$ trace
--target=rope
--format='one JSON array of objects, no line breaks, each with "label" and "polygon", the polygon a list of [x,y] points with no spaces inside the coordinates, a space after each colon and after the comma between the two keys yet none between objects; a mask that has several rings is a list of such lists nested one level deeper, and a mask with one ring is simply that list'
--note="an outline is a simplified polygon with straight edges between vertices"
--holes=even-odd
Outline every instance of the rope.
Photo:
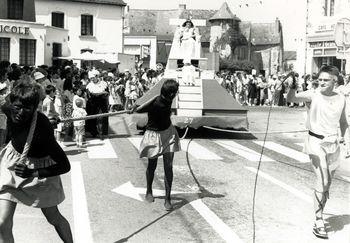
[{"label": "rope", "polygon": [[127,110],[124,110],[120,111],[106,113],[102,113],[94,115],[89,115],[84,117],[72,118],[63,119],[59,121],[61,123],[66,122],[70,122],[82,120],[86,120],[99,118],[113,116],[123,114],[128,112]]},{"label": "rope", "polygon": [[27,155],[29,151],[33,137],[36,125],[37,117],[37,112],[34,112],[29,131],[25,145],[19,161],[18,164],[22,164],[25,165],[25,162],[27,158]]},{"label": "rope", "polygon": [[[202,126],[205,128],[218,131],[231,133],[244,134],[264,134],[267,132],[254,131],[243,131],[231,130],[218,128],[207,126]],[[288,133],[295,133],[306,132],[309,130],[296,130],[292,131],[273,131],[267,133],[271,134]]]}]

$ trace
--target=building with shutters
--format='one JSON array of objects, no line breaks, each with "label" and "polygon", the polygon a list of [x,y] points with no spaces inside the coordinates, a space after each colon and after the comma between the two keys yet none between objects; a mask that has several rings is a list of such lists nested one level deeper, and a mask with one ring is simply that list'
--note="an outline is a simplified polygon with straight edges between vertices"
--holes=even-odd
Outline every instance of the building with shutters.
[{"label": "building with shutters", "polygon": [[36,66],[45,64],[49,66],[58,62],[58,57],[75,56],[86,50],[97,53],[117,53],[122,52],[123,46],[123,21],[125,3],[121,0],[0,0],[0,60],[8,60],[13,63],[24,65]]}]

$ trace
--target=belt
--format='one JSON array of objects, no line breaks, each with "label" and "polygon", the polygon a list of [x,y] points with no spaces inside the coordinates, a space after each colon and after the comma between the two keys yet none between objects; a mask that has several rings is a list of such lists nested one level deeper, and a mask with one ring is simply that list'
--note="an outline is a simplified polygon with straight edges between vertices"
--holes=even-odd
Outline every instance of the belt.
[{"label": "belt", "polygon": [[315,137],[320,139],[324,139],[325,136],[313,133],[312,131],[308,131],[308,134]]}]

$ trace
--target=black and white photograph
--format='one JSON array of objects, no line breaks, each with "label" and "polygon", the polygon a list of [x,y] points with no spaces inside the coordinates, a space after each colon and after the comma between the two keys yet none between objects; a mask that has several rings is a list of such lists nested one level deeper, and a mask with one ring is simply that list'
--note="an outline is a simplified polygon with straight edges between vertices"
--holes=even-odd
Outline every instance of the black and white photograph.
[{"label": "black and white photograph", "polygon": [[0,0],[0,243],[198,243],[350,243],[350,0],[40,0]]}]

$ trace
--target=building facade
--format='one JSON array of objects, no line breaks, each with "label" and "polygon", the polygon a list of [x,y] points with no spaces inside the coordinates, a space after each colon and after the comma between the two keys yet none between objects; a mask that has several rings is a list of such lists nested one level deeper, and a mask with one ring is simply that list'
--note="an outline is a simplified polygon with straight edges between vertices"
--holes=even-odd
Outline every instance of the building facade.
[{"label": "building facade", "polygon": [[[204,56],[213,56],[208,54],[215,52],[219,52],[220,56],[229,56],[240,62],[253,62],[258,72],[267,74],[271,73],[275,73],[282,70],[283,44],[282,28],[279,20],[269,23],[255,23],[239,20],[231,11],[225,2],[219,10],[191,9],[187,9],[185,4],[180,4],[178,9],[168,10],[158,10],[130,9],[126,16],[125,47],[125,53],[134,54],[141,58],[145,59],[144,63],[153,69],[156,63],[161,63],[165,65],[168,59],[175,31],[178,26],[180,20],[191,18],[205,23],[205,26],[197,26],[201,37],[201,44]],[[230,28],[234,30],[233,37],[238,39],[237,44],[234,48],[230,48],[226,45],[221,43],[219,48],[213,48],[215,40],[221,38],[224,32]],[[146,46],[147,53],[144,52]]]},{"label": "building facade", "polygon": [[342,71],[346,73],[350,73],[350,0],[309,0],[308,3],[307,26],[306,47],[305,69],[306,73],[317,73],[321,66],[325,64],[337,66]]},{"label": "building facade", "polygon": [[50,66],[55,63],[58,57],[75,56],[86,50],[97,53],[118,53],[123,51],[123,14],[126,4],[121,0],[22,0],[0,0],[0,59],[23,65],[36,66],[45,64]]}]

